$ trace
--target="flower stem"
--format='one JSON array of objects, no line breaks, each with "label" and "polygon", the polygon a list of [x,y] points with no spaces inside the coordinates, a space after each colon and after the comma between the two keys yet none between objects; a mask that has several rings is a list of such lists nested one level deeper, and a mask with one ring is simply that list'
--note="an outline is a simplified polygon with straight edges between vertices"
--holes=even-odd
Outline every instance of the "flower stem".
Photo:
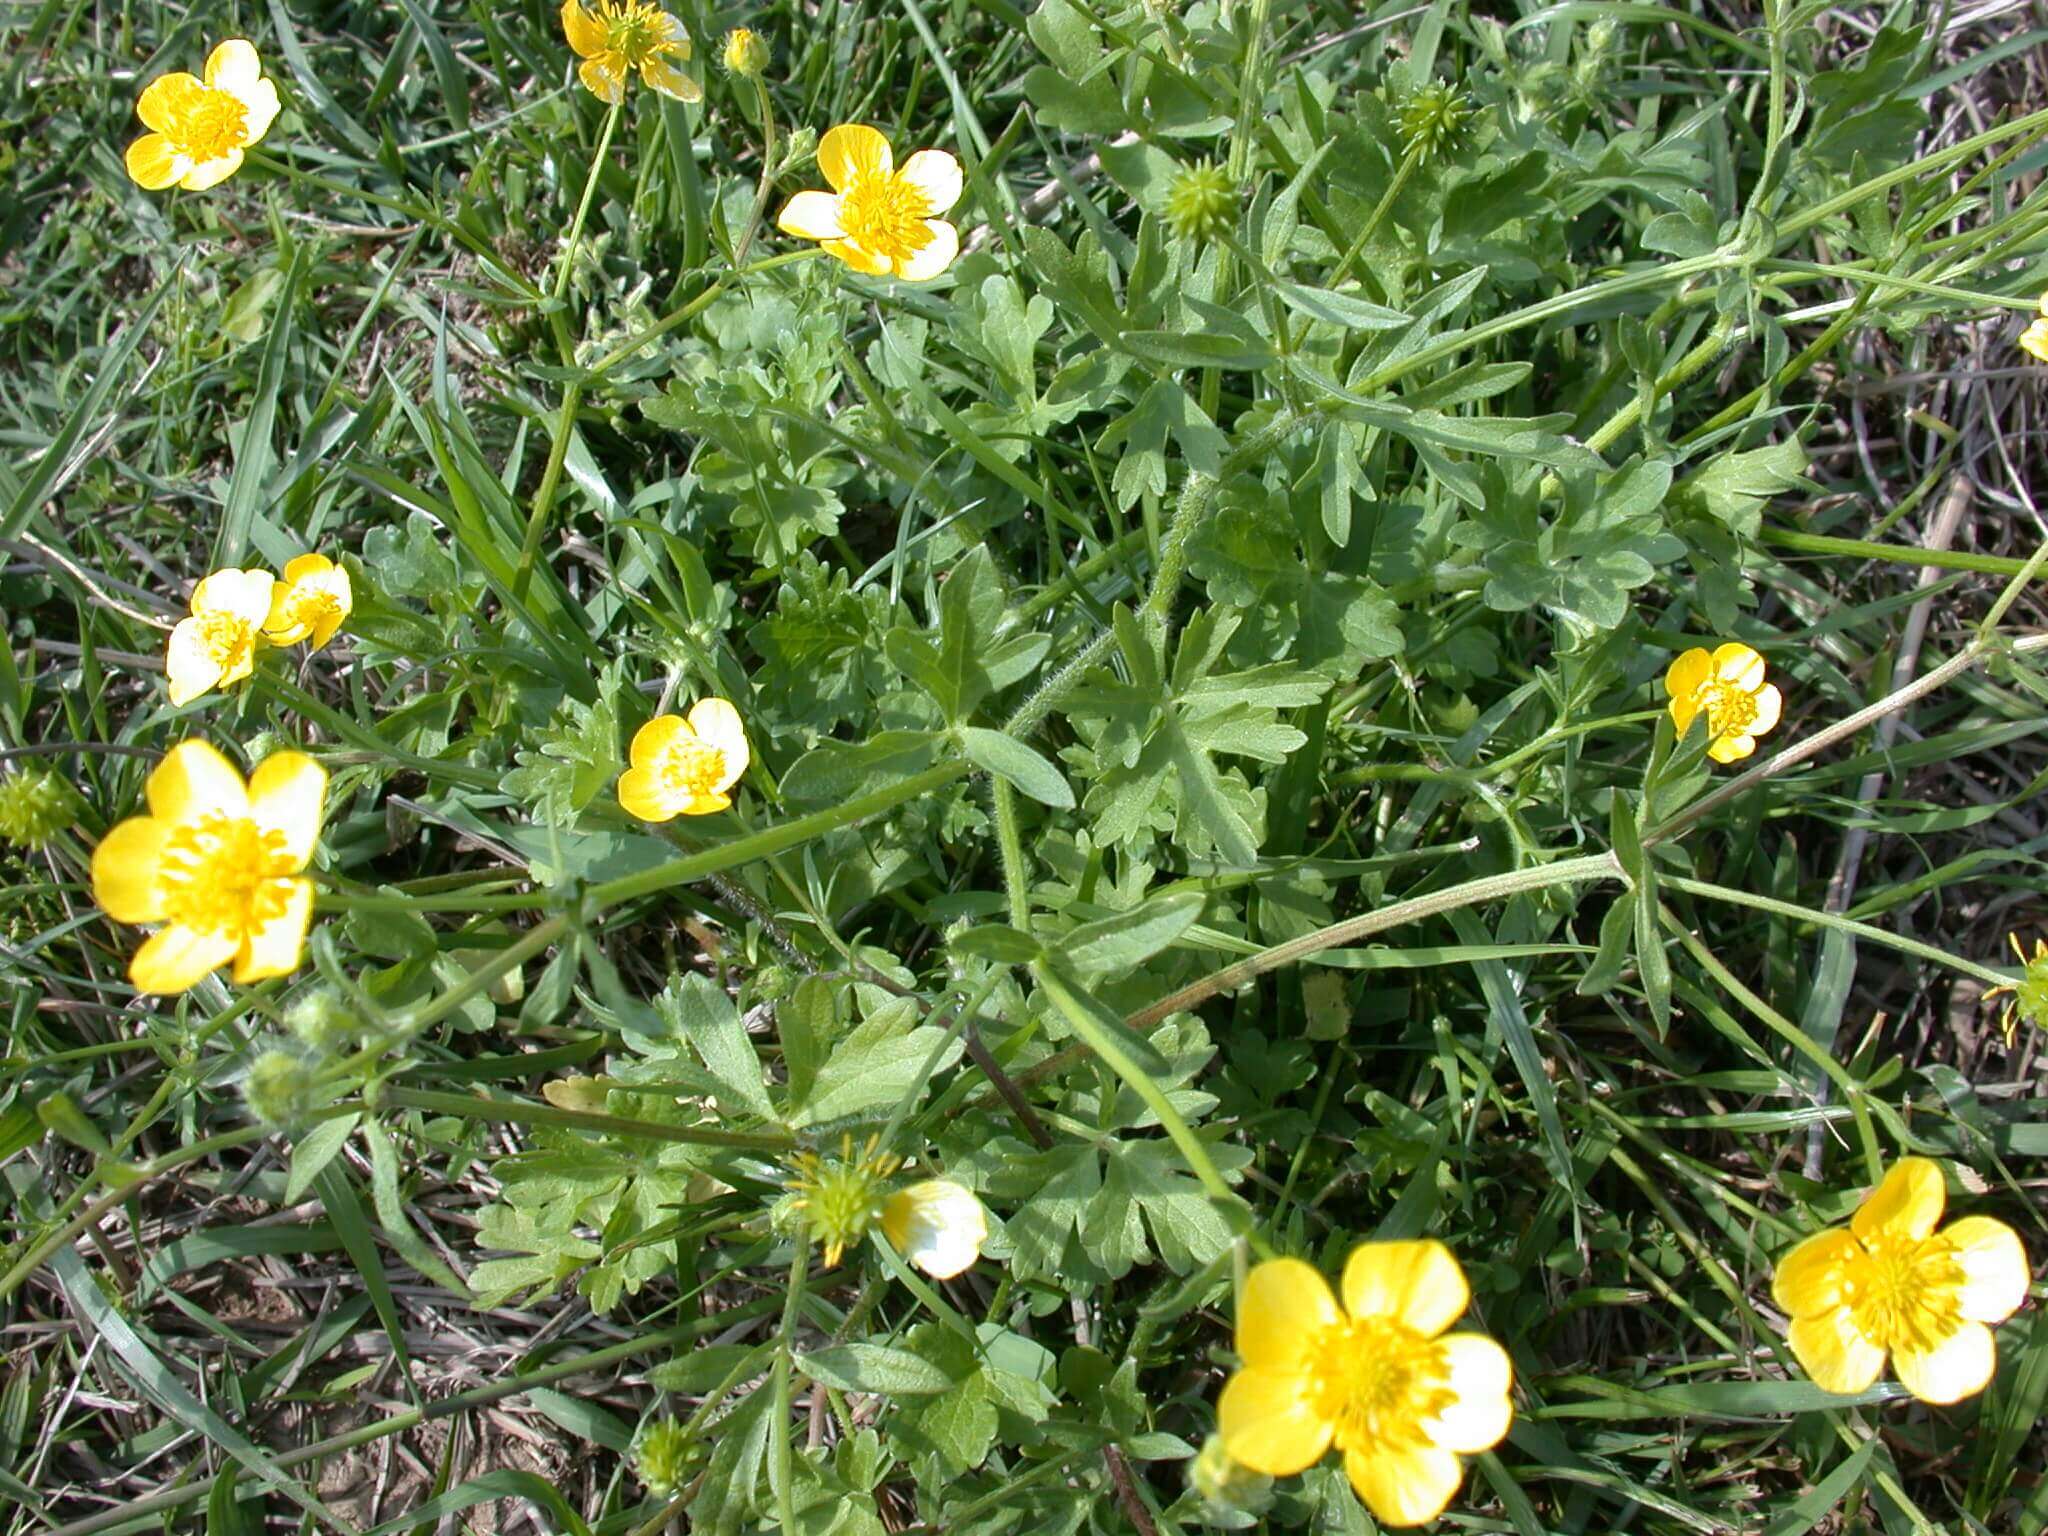
[{"label": "flower stem", "polygon": [[565,240],[550,298],[554,306],[551,316],[562,351],[564,364],[573,366],[573,344],[559,308],[570,281],[583,230],[622,110],[624,97],[622,93],[620,100],[610,105],[602,127],[598,144],[592,157],[583,190]]},{"label": "flower stem", "polygon": [[757,75],[753,80],[763,133],[762,169],[749,219],[734,249],[732,264],[735,269],[741,268],[762,221],[775,177],[776,132],[771,99],[765,81]]},{"label": "flower stem", "polygon": [[785,1133],[729,1131],[709,1126],[680,1126],[596,1112],[569,1110],[548,1104],[496,1099],[386,1084],[375,1095],[378,1108],[411,1108],[491,1123],[548,1126],[620,1136],[775,1154],[790,1148],[794,1139]]}]

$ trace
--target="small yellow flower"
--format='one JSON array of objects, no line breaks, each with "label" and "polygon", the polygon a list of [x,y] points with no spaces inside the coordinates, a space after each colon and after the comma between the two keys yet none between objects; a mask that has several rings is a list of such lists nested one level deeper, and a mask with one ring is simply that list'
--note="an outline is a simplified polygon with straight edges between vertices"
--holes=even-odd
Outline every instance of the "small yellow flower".
[{"label": "small yellow flower", "polygon": [[264,75],[255,47],[244,39],[228,39],[215,48],[205,64],[204,81],[182,71],[164,75],[148,84],[137,103],[137,114],[151,131],[129,145],[125,162],[131,178],[145,189],[160,190],[177,184],[192,192],[207,189],[230,177],[243,163],[245,149],[261,140],[280,109],[275,85]]},{"label": "small yellow flower", "polygon": [[254,655],[271,614],[275,577],[265,570],[225,569],[203,578],[193,589],[189,616],[174,626],[167,644],[166,669],[171,703],[179,706],[213,689],[242,680],[253,672]]},{"label": "small yellow flower", "polygon": [[731,803],[730,792],[750,763],[745,731],[737,710],[722,698],[707,698],[694,705],[687,719],[674,715],[660,715],[637,730],[629,749],[630,766],[619,778],[617,793],[621,806],[630,814],[648,822],[663,822],[680,815],[705,815],[726,809]]},{"label": "small yellow flower", "polygon": [[245,983],[289,973],[298,967],[313,900],[313,885],[301,875],[311,858],[323,821],[326,773],[312,758],[292,750],[267,756],[247,782],[229,761],[204,741],[188,740],[173,748],[146,780],[148,815],[125,819],[110,830],[93,854],[92,883],[95,900],[117,922],[164,924],[137,950],[128,976],[143,993],[182,993],[219,967],[233,961],[235,981]]},{"label": "small yellow flower", "polygon": [[321,554],[309,553],[289,561],[273,591],[268,615],[263,625],[263,638],[272,646],[285,646],[309,639],[311,649],[318,650],[329,642],[352,610],[352,588],[346,570]]},{"label": "small yellow flower", "polygon": [[769,62],[769,48],[765,41],[753,30],[743,27],[735,27],[726,34],[723,49],[723,62],[728,72],[748,78],[758,78],[764,73]]},{"label": "small yellow flower", "polygon": [[957,1276],[975,1263],[988,1232],[986,1214],[978,1198],[964,1187],[947,1179],[919,1181],[890,1195],[882,1210],[882,1229],[892,1246],[929,1276],[943,1280]]},{"label": "small yellow flower", "polygon": [[2048,362],[2048,296],[2044,296],[2041,315],[2032,320],[2018,338],[2019,347],[2041,362]]},{"label": "small yellow flower", "polygon": [[957,230],[942,217],[959,198],[964,184],[956,159],[942,150],[919,150],[897,169],[888,140],[873,127],[853,123],[832,128],[819,141],[816,160],[833,192],[807,191],[797,193],[778,214],[778,227],[787,233],[821,242],[825,250],[861,273],[920,281],[938,277],[952,262],[960,249]]},{"label": "small yellow flower", "polygon": [[858,1245],[874,1222],[883,1219],[886,1205],[883,1189],[901,1165],[901,1158],[879,1151],[879,1140],[872,1135],[856,1155],[849,1135],[843,1136],[838,1157],[823,1156],[813,1151],[801,1151],[790,1157],[789,1208],[802,1215],[807,1233],[821,1245],[826,1268],[836,1267],[847,1249]]},{"label": "small yellow flower", "polygon": [[2018,1024],[2023,1019],[2038,1029],[2048,1029],[2048,941],[2037,938],[2034,956],[2029,960],[2017,934],[2009,934],[2009,942],[2023,969],[2021,976],[2011,983],[1988,988],[1983,995],[1986,1000],[1996,996],[2010,994],[2001,1018],[2003,1041],[2009,1049],[2016,1041]]},{"label": "small yellow flower", "polygon": [[1936,1232],[1946,1201],[1941,1167],[1927,1158],[1905,1157],[1895,1164],[1846,1227],[1828,1229],[1802,1241],[1775,1267],[1772,1296],[1791,1319],[1787,1342],[1809,1376],[1829,1393],[1860,1394],[1876,1381],[1890,1353],[1900,1381],[1915,1397],[1932,1404],[1952,1404],[1985,1388],[1995,1371],[1995,1348],[1990,1326],[2007,1318],[2024,1300],[2030,1277],[2025,1251],[2014,1229],[1988,1216],[1967,1216]]},{"label": "small yellow flower", "polygon": [[565,0],[560,15],[568,42],[582,61],[577,74],[589,92],[613,106],[622,102],[628,76],[637,70],[646,85],[684,103],[701,101],[702,89],[676,66],[692,57],[691,43],[679,21],[650,0],[598,0],[588,8],[577,0]]},{"label": "small yellow flower", "polygon": [[1392,1526],[1424,1525],[1443,1511],[1464,1478],[1459,1456],[1488,1450],[1504,1436],[1511,1421],[1512,1364],[1502,1347],[1480,1334],[1445,1332],[1469,1304],[1469,1290],[1461,1268],[1443,1243],[1427,1241],[1366,1242],[1352,1251],[1342,1278],[1342,1309],[1319,1271],[1292,1258],[1263,1263],[1252,1269],[1239,1302],[1236,1347],[1244,1365],[1226,1384],[1217,1409],[1224,1454],[1238,1466],[1276,1477],[1303,1472],[1335,1444],[1354,1489],[1380,1522]]},{"label": "small yellow flower", "polygon": [[1711,738],[1707,751],[1712,760],[1726,765],[1752,755],[1757,739],[1775,727],[1781,717],[1782,701],[1778,688],[1765,682],[1765,663],[1759,654],[1747,645],[1730,642],[1710,652],[1701,647],[1688,650],[1672,663],[1665,677],[1671,719],[1682,737],[1699,714],[1705,713]]}]

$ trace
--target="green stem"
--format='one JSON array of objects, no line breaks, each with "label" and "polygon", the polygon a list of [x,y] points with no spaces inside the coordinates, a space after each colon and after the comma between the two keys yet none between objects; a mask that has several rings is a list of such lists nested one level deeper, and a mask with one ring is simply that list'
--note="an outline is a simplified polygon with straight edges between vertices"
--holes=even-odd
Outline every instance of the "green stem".
[{"label": "green stem", "polygon": [[542,537],[562,475],[575,418],[581,402],[583,386],[581,381],[573,381],[566,385],[551,433],[549,455],[533,504],[512,579],[512,590],[515,600],[523,599],[537,558]]},{"label": "green stem", "polygon": [[1342,286],[1353,264],[1362,253],[1368,241],[1417,166],[1423,154],[1424,145],[1420,142],[1408,148],[1387,188],[1339,261],[1324,286],[1333,290]]},{"label": "green stem", "polygon": [[1864,540],[1817,535],[1767,526],[1760,531],[1761,541],[1775,546],[1804,553],[1883,561],[1919,568],[1929,567],[2011,577],[2021,574],[2030,562],[2005,557],[1887,544]]},{"label": "green stem", "polygon": [[1000,857],[1011,926],[1021,932],[1029,931],[1029,905],[1025,860],[1020,833],[1015,792],[1006,780],[992,774],[991,782]]},{"label": "green stem", "polygon": [[544,951],[572,930],[572,924],[566,916],[557,915],[538,924],[514,943],[495,953],[457,984],[422,1006],[406,1019],[407,1032],[416,1035],[475,997],[484,993],[503,976]]},{"label": "green stem", "polygon": [[742,266],[761,223],[774,181],[776,137],[771,99],[764,80],[756,75],[753,82],[762,123],[763,141],[762,169],[749,219],[734,249],[732,264],[736,269]]},{"label": "green stem", "polygon": [[791,1434],[792,1381],[795,1349],[795,1335],[808,1274],[810,1250],[807,1225],[799,1224],[794,1235],[795,1250],[780,1327],[773,1371],[774,1408],[771,1423],[773,1457],[772,1478],[781,1530],[786,1533],[799,1530],[795,1520]]},{"label": "green stem", "polygon": [[[622,110],[624,94],[609,107],[602,127],[598,144],[591,160],[585,183],[564,244],[555,280],[549,298],[558,305],[563,299],[572,276],[574,263],[583,230]],[[573,364],[573,355],[564,355],[564,365]]]},{"label": "green stem", "polygon": [[570,1110],[547,1104],[502,1100],[387,1084],[376,1092],[374,1108],[410,1108],[432,1113],[452,1115],[485,1123],[547,1126],[618,1136],[777,1154],[794,1145],[794,1137],[778,1132],[749,1133],[694,1126],[679,1126],[601,1113]]}]

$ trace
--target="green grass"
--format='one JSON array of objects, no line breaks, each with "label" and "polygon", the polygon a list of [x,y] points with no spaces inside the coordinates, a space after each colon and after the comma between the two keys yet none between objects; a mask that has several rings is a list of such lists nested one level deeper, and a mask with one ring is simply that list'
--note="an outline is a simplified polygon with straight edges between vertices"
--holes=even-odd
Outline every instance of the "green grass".
[{"label": "green grass", "polygon": [[[2006,1044],[1985,993],[2042,925],[2038,382],[2014,341],[2044,286],[2038,43],[2021,19],[1701,8],[952,0],[676,7],[696,43],[701,107],[632,90],[610,136],[548,6],[98,7],[48,0],[13,19],[0,380],[0,800],[45,767],[75,792],[75,825],[1,848],[0,1499],[6,1531],[555,1529],[742,1531],[1374,1530],[1336,1463],[1211,1500],[1189,1482],[1231,1368],[1235,1286],[1258,1257],[1295,1253],[1334,1273],[1362,1239],[1441,1237],[1517,1370],[1514,1429],[1471,1464],[1444,1528],[1532,1536],[2044,1531],[2048,1328],[2036,1297],[2001,1329],[1994,1385],[1957,1408],[1822,1393],[1785,1349],[1771,1268],[1907,1152],[1945,1159],[1953,1208],[1998,1215],[2047,1253],[2039,1008]],[[90,848],[140,801],[156,755],[197,735],[246,764],[296,744],[332,774],[312,939],[293,977],[137,1000],[125,970],[140,935],[96,909]],[[866,280],[773,227],[784,198],[821,182],[804,137],[851,120],[960,157],[966,254],[933,285]],[[317,549],[348,562],[357,608],[336,647],[267,655],[249,687],[172,709],[160,657],[198,576]],[[791,1157],[867,1140],[977,1190],[996,1234],[966,1277],[933,1282],[873,1235],[828,1270],[790,1201]],[[255,40],[286,109],[241,174],[207,194],[141,192],[122,171],[141,87],[234,34]],[[613,794],[637,726],[713,693],[739,706],[754,758],[729,813],[646,827]],[[1669,726],[1660,679],[1679,651],[1732,638],[1761,651],[1787,708],[1749,763],[1715,767]],[[753,85],[717,67],[722,30],[743,22],[771,43],[772,164]],[[1206,233],[1167,218],[1176,175],[1204,161],[1236,189]],[[1432,79],[1469,110],[1440,141],[1415,132]],[[683,1426],[672,1480],[633,1449],[659,1423]],[[253,1094],[251,1067],[282,1050],[288,1081]]]}]

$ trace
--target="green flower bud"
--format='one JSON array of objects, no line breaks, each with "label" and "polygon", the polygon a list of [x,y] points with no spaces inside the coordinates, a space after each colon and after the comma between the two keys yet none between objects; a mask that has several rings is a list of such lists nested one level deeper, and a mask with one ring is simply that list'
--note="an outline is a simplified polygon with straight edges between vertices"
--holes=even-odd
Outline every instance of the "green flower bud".
[{"label": "green flower bud", "polygon": [[286,1130],[303,1121],[319,1102],[319,1088],[310,1065],[298,1055],[281,1049],[270,1049],[258,1054],[242,1084],[242,1094],[251,1113],[265,1125]]},{"label": "green flower bud", "polygon": [[1207,161],[1180,168],[1171,180],[1166,198],[1165,217],[1172,231],[1182,239],[1197,241],[1212,240],[1230,228],[1236,211],[1237,191],[1224,168]]},{"label": "green flower bud", "polygon": [[663,1418],[646,1426],[635,1441],[631,1453],[635,1474],[650,1493],[658,1498],[670,1498],[680,1491],[687,1481],[693,1445],[681,1423],[672,1418]]},{"label": "green flower bud", "polygon": [[10,773],[0,774],[0,838],[24,848],[38,848],[75,824],[79,802],[69,787],[52,769],[33,763]]},{"label": "green flower bud", "polygon": [[363,1034],[363,1023],[333,989],[322,987],[294,999],[284,1014],[285,1028],[318,1059],[353,1049]]},{"label": "green flower bud", "polygon": [[770,51],[766,42],[752,29],[737,26],[728,32],[724,41],[723,60],[726,69],[733,74],[749,78],[758,78],[764,73],[770,61]]}]

